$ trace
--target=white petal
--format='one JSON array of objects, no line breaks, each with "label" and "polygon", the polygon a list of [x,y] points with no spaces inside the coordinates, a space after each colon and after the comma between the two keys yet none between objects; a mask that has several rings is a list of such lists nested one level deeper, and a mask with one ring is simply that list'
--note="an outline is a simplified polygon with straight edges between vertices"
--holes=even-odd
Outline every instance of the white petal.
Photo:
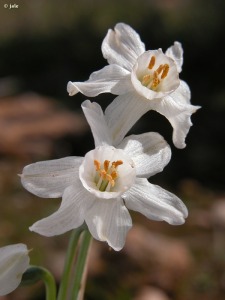
[{"label": "white petal", "polygon": [[106,58],[109,64],[117,64],[126,69],[130,71],[135,63],[138,56],[142,54],[145,50],[145,45],[141,41],[140,37],[131,27],[127,25],[122,23],[118,23],[113,30],[109,29],[107,34],[102,44],[102,51],[104,58]]},{"label": "white petal", "polygon": [[181,149],[186,146],[185,141],[186,136],[192,124],[190,117],[195,111],[201,107],[188,104],[190,100],[189,95],[190,97],[189,88],[183,81],[179,88],[173,93],[167,96],[162,99],[154,100],[152,102],[152,109],[154,109],[158,112],[163,115],[168,119],[171,124],[173,128],[173,142],[176,147]]},{"label": "white petal", "polygon": [[83,160],[83,157],[67,157],[65,158],[59,159],[39,162],[28,165],[24,168],[21,176],[21,180],[22,184],[27,190],[36,195],[41,197],[48,198],[56,198],[61,197],[66,187],[70,186],[78,177],[78,173],[79,167]]},{"label": "white petal", "polygon": [[64,192],[61,205],[57,211],[48,217],[41,220],[32,225],[29,229],[42,235],[47,236],[52,236],[62,234],[70,230],[78,227],[82,225],[84,221],[84,212],[87,208],[92,202],[94,197],[84,189],[80,181],[77,182],[77,183],[67,188]]},{"label": "white petal", "polygon": [[86,118],[91,128],[92,133],[94,138],[95,144],[96,147],[102,145],[106,144],[110,145],[112,144],[111,133],[108,128],[108,126],[106,122],[104,114],[100,105],[95,102],[90,102],[89,100],[85,100],[81,105]]},{"label": "white petal", "polygon": [[191,98],[191,92],[189,87],[187,83],[186,82],[181,80],[180,83],[180,84],[177,90],[171,94],[170,95],[174,100],[177,103],[186,105],[187,104],[191,104],[190,100]]},{"label": "white petal", "polygon": [[160,221],[164,220],[165,221],[172,225],[179,225],[184,223],[188,213],[186,206],[183,203],[178,197],[156,185],[151,184],[145,179],[137,178],[135,185],[123,195],[127,208],[141,213],[148,218],[153,220]]},{"label": "white petal", "polygon": [[112,86],[111,93],[116,95],[120,95],[133,91],[134,89],[133,85],[131,81],[131,77],[130,72],[129,74],[125,76],[119,81],[118,82],[113,88]]},{"label": "white petal", "polygon": [[135,92],[131,92],[117,97],[113,100],[111,104],[106,108],[105,115],[106,121],[111,132],[113,144],[115,146],[119,144],[127,133],[142,115],[144,115],[149,109],[149,102],[144,98],[140,96]]},{"label": "white petal", "polygon": [[[70,96],[72,96],[80,92],[85,95],[90,97],[94,97],[102,93],[111,92],[114,87],[114,94],[117,90],[116,85],[125,77],[130,74],[129,73],[129,72],[123,68],[119,66],[114,64],[115,65],[108,65],[102,69],[98,71],[92,73],[87,81],[83,82],[69,82],[67,86],[67,90]],[[125,85],[122,91],[126,92],[128,87]],[[120,90],[121,88],[121,83],[120,85]]]},{"label": "white petal", "polygon": [[23,274],[29,266],[29,259],[28,252],[29,252],[25,244],[15,244],[11,245],[0,248],[0,296],[6,295],[16,289],[19,285]]},{"label": "white petal", "polygon": [[165,54],[174,60],[177,66],[177,69],[179,73],[182,71],[183,59],[183,49],[181,43],[176,41],[175,43],[174,41],[174,45],[168,48]]},{"label": "white petal", "polygon": [[106,241],[110,247],[117,251],[121,250],[125,243],[127,233],[132,225],[132,221],[129,213],[127,209],[124,205],[121,199],[110,199],[106,200],[97,198],[92,206],[87,212],[85,216],[85,220],[91,233],[95,239],[102,241]]},{"label": "white petal", "polygon": [[146,133],[138,135],[133,135],[126,137],[118,147],[124,150],[134,162],[136,171],[136,175],[139,177],[145,177],[147,178],[163,170],[170,160],[171,156],[171,152],[170,147],[164,139],[160,134],[153,132],[149,132],[151,133]]}]

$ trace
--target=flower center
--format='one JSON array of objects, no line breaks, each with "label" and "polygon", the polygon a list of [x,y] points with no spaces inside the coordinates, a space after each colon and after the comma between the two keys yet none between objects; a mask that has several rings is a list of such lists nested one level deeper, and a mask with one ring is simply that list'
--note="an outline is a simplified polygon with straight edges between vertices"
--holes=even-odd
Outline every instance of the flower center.
[{"label": "flower center", "polygon": [[121,149],[117,149],[112,146],[105,145],[103,146],[99,146],[94,149],[90,151],[86,154],[82,163],[79,168],[79,177],[83,185],[86,190],[94,195],[98,198],[105,199],[109,199],[116,198],[120,196],[126,191],[131,188],[135,181],[136,177],[136,169],[133,160]]},{"label": "flower center", "polygon": [[148,66],[147,70],[147,74],[146,74],[143,76],[141,81],[142,85],[152,90],[156,90],[161,82],[161,81],[167,77],[169,70],[169,65],[167,64],[160,64],[157,69],[155,68],[154,68],[156,61],[156,57],[153,55],[150,60]]},{"label": "flower center", "polygon": [[110,162],[109,160],[105,160],[102,166],[101,167],[101,163],[97,160],[94,160],[94,165],[96,170],[95,181],[97,187],[100,191],[104,191],[109,192],[112,187],[114,187],[116,181],[118,177],[118,171],[117,173],[118,166],[123,164],[123,162],[122,160],[118,160],[111,163]]}]

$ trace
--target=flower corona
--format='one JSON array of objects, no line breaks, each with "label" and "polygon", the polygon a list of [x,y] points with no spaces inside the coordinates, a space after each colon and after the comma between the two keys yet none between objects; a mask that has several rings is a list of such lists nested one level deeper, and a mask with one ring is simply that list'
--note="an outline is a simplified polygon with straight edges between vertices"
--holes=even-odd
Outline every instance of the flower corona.
[{"label": "flower corona", "polygon": [[108,199],[116,197],[120,195],[130,188],[134,182],[135,178],[135,166],[131,158],[126,155],[122,149],[117,149],[111,146],[100,146],[90,151],[85,155],[84,160],[80,167],[80,179],[87,190],[98,197]]}]

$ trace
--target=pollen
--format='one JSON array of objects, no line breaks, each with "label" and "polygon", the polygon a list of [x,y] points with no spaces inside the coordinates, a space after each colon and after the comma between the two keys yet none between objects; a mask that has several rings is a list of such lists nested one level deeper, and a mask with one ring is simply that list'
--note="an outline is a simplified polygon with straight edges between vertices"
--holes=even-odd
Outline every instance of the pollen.
[{"label": "pollen", "polygon": [[121,160],[116,161],[112,162],[112,166],[116,169],[118,166],[123,164],[123,161]]},{"label": "pollen", "polygon": [[104,169],[107,173],[109,167],[110,161],[109,160],[105,160],[104,163]]},{"label": "pollen", "polygon": [[116,180],[119,178],[117,170],[119,166],[123,164],[123,161],[121,160],[113,161],[110,165],[110,161],[109,160],[105,160],[101,169],[101,165],[100,161],[96,160],[94,160],[94,164],[96,172],[95,181],[97,188],[101,191],[110,191],[111,188],[115,186]]},{"label": "pollen", "polygon": [[98,160],[94,160],[94,163],[96,171],[99,171],[100,169],[101,164]]},{"label": "pollen", "polygon": [[155,64],[156,58],[155,56],[152,56],[149,63],[148,68],[148,69],[152,69],[153,68]]},{"label": "pollen", "polygon": [[148,85],[151,79],[151,75],[149,74],[145,75],[144,75],[142,79],[142,85],[146,85],[144,86]]},{"label": "pollen", "polygon": [[161,79],[163,79],[168,75],[169,69],[169,65],[168,64],[164,64],[163,69],[162,76],[161,74]]},{"label": "pollen", "polygon": [[159,76],[160,74],[164,68],[164,65],[161,64],[157,69],[156,71]]},{"label": "pollen", "polygon": [[159,85],[160,81],[158,77],[158,73],[155,71],[153,74],[153,80],[151,86],[152,89],[154,89]]}]

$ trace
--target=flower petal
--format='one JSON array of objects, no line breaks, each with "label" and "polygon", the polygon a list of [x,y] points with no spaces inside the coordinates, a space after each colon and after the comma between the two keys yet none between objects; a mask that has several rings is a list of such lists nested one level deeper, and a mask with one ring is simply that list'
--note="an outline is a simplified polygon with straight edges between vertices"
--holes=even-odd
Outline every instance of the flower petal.
[{"label": "flower petal", "polygon": [[119,144],[127,133],[141,116],[145,114],[149,109],[149,101],[144,98],[140,96],[135,92],[132,92],[116,97],[112,102],[106,109],[105,114],[106,121],[111,132],[113,144],[115,146]]},{"label": "flower petal", "polygon": [[167,118],[171,124],[173,128],[173,142],[176,147],[181,149],[186,146],[185,141],[186,136],[192,124],[190,117],[195,111],[201,107],[195,106],[189,104],[190,100],[190,95],[188,86],[185,82],[181,82],[180,86],[176,91],[169,95],[161,99],[155,100],[152,101],[152,108]]},{"label": "flower petal", "polygon": [[171,156],[171,152],[170,147],[161,135],[157,133],[153,132],[148,132],[150,133],[146,133],[138,135],[132,135],[125,138],[117,147],[124,150],[129,156],[133,161],[135,165],[136,175],[139,177],[145,177],[147,178],[163,170],[170,160]]},{"label": "flower petal", "polygon": [[141,41],[140,36],[130,26],[123,23],[118,23],[113,30],[109,29],[107,34],[102,44],[102,51],[104,58],[106,58],[109,64],[116,64],[130,71],[135,63],[138,56],[142,54],[145,50],[145,45]]},{"label": "flower petal", "polygon": [[21,281],[23,273],[25,272],[29,265],[29,259],[27,246],[23,244],[13,244],[15,245],[10,245],[0,248],[0,296],[2,296],[8,294],[14,290],[18,287]]},{"label": "flower petal", "polygon": [[171,94],[170,95],[174,100],[177,103],[186,105],[187,104],[191,104],[190,100],[191,98],[191,92],[189,87],[187,83],[186,82],[181,80],[180,83],[180,84],[177,90]]},{"label": "flower petal", "polygon": [[123,195],[127,208],[139,212],[148,218],[153,220],[160,221],[164,220],[165,221],[172,225],[179,225],[184,223],[188,213],[186,206],[183,203],[178,197],[156,185],[150,184],[147,179],[141,178],[137,178],[135,185]]},{"label": "flower petal", "polygon": [[176,41],[175,43],[174,41],[174,45],[168,48],[165,54],[169,57],[173,59],[175,61],[177,68],[178,72],[180,73],[182,71],[183,59],[183,49],[181,43]]},{"label": "flower petal", "polygon": [[108,128],[105,118],[104,114],[100,105],[95,102],[90,102],[90,100],[86,100],[81,105],[86,118],[91,128],[92,133],[94,138],[95,144],[96,147],[102,145],[106,144],[111,145],[112,143],[111,137],[111,133]]},{"label": "flower petal", "polygon": [[127,209],[120,198],[110,199],[105,200],[105,199],[96,198],[93,204],[86,213],[85,220],[91,233],[95,239],[102,241],[106,241],[110,247],[117,251],[121,250],[125,243],[127,233],[132,225],[132,221],[129,213]]},{"label": "flower petal", "polygon": [[24,168],[21,176],[21,180],[22,184],[27,190],[36,195],[41,197],[48,198],[56,198],[61,197],[66,187],[70,186],[78,177],[79,167],[83,160],[83,157],[68,157],[60,159],[39,162],[28,165]]},{"label": "flower petal", "polygon": [[[102,93],[111,92],[114,87],[114,93],[116,93],[117,89],[115,86],[125,77],[130,74],[129,73],[129,72],[123,68],[117,65],[113,64],[114,65],[108,65],[100,70],[92,73],[87,81],[83,82],[72,82],[70,81],[67,86],[67,90],[70,96],[72,96],[80,92],[85,95],[90,97],[94,97]],[[123,84],[124,82],[125,84],[123,88],[122,91],[125,92],[130,88],[129,81],[123,80]],[[121,83],[118,89],[120,89],[121,91]]]},{"label": "flower petal", "polygon": [[70,230],[78,227],[82,225],[84,221],[84,213],[87,208],[93,201],[94,197],[84,189],[80,181],[77,181],[76,183],[68,187],[64,192],[61,205],[57,211],[51,215],[33,224],[29,229],[42,235],[47,236],[52,236],[62,234]]}]

